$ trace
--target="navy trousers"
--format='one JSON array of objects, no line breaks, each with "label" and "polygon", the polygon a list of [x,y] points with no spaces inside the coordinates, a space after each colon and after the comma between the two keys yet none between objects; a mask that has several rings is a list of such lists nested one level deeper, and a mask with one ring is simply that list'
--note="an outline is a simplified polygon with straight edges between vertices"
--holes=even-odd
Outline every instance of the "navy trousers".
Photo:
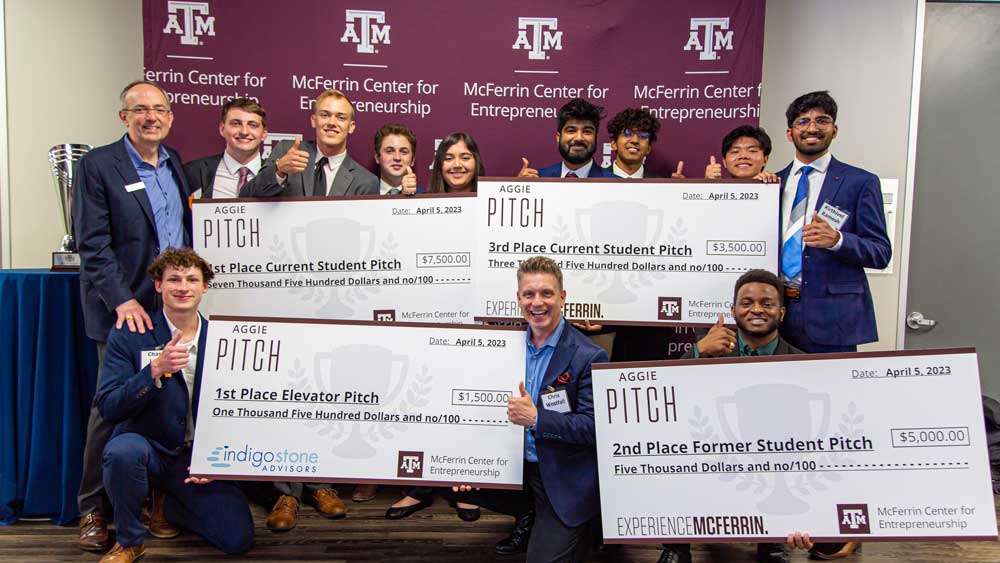
[{"label": "navy trousers", "polygon": [[125,433],[112,438],[105,446],[103,460],[103,478],[106,491],[113,507],[118,541],[124,548],[144,543],[147,532],[141,520],[143,502],[149,495],[150,488],[154,486],[165,492],[165,516],[171,524],[201,536],[212,545],[228,554],[246,553],[253,545],[254,526],[247,499],[233,483],[217,481],[202,485],[184,483],[190,463],[191,450],[185,449],[176,456],[168,456],[157,451],[144,436],[134,433]]}]

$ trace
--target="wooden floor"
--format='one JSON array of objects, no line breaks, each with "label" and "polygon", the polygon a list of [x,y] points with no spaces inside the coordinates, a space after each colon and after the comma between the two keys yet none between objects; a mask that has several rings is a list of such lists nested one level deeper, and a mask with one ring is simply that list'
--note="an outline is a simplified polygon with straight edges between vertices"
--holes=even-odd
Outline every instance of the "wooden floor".
[{"label": "wooden floor", "polygon": [[[348,517],[342,520],[329,520],[319,517],[308,505],[301,510],[298,527],[288,533],[276,534],[265,529],[265,510],[255,506],[254,513],[257,524],[256,547],[244,557],[226,557],[195,536],[186,533],[173,540],[149,539],[144,563],[237,561],[246,562],[293,562],[322,561],[330,563],[376,561],[469,563],[479,561],[518,562],[524,557],[494,557],[493,544],[509,532],[513,519],[484,511],[482,519],[471,524],[460,521],[448,505],[439,500],[431,507],[401,521],[391,522],[383,519],[384,509],[398,498],[398,488],[381,488],[377,500],[362,504],[348,502]],[[12,526],[0,526],[0,563],[55,562],[97,562],[99,555],[80,551],[75,545],[76,526],[62,527],[40,522],[21,522]],[[881,543],[869,542],[864,545],[863,553],[848,560],[860,563],[918,563],[967,562],[1000,563],[1000,542]],[[696,545],[693,550],[695,563],[749,562],[753,560],[753,546],[748,544]],[[655,546],[627,546],[590,554],[590,561],[620,561],[655,562],[660,554]],[[803,552],[793,554],[793,562],[808,561]]]}]

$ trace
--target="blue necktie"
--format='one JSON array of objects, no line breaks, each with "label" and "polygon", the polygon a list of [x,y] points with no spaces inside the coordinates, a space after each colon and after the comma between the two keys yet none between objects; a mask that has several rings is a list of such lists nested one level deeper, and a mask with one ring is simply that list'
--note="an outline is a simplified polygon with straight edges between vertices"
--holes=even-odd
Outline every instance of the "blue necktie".
[{"label": "blue necktie", "polygon": [[782,253],[782,272],[791,285],[801,286],[802,258],[803,243],[802,238],[802,232],[805,221],[806,210],[808,206],[809,184],[808,175],[815,169],[808,165],[801,168],[796,190],[788,223],[785,229]]}]

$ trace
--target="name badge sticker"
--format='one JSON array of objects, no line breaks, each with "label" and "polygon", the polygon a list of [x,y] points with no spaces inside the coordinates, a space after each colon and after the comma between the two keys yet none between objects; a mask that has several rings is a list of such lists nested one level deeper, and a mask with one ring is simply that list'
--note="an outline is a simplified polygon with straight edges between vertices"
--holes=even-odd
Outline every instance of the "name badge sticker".
[{"label": "name badge sticker", "polygon": [[818,212],[818,216],[830,224],[835,229],[839,231],[844,225],[850,214],[826,202],[825,201]]},{"label": "name badge sticker", "polygon": [[571,412],[568,395],[565,389],[541,394],[540,398],[545,409],[548,410],[560,413],[567,413]]},{"label": "name badge sticker", "polygon": [[125,185],[125,189],[129,194],[138,190],[145,189],[145,184],[142,181],[134,183]]},{"label": "name badge sticker", "polygon": [[[141,350],[141,369],[145,369],[146,366],[150,365],[151,361],[157,358],[161,354],[162,350],[158,349],[151,350]],[[154,380],[154,386],[157,388],[161,388],[162,384],[160,380]]]}]

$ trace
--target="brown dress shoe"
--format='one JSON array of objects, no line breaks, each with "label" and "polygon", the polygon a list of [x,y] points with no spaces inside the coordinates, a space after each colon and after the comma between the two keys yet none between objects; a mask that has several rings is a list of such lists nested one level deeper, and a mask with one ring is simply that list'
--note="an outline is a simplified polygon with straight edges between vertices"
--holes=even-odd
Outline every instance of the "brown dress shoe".
[{"label": "brown dress shoe", "polygon": [[112,543],[106,522],[102,515],[92,513],[81,518],[79,525],[79,533],[78,546],[85,551],[89,551],[106,552],[112,545]]},{"label": "brown dress shoe", "polygon": [[123,547],[116,542],[111,550],[100,559],[99,563],[132,563],[142,560],[145,554],[145,550],[142,544],[135,546],[127,547]]},{"label": "brown dress shoe", "polygon": [[356,485],[351,498],[353,502],[366,502],[372,500],[376,497],[378,486],[366,484],[364,485]]},{"label": "brown dress shoe", "polygon": [[325,488],[307,494],[306,501],[313,506],[322,516],[333,519],[338,519],[346,516],[346,507],[337,494],[337,492],[331,488]]},{"label": "brown dress shoe", "polygon": [[289,531],[295,527],[297,522],[298,505],[298,501],[294,496],[286,495],[282,495],[278,499],[268,515],[267,522],[267,528],[272,531],[277,532]]},{"label": "brown dress shoe", "polygon": [[150,520],[148,525],[148,529],[151,535],[157,538],[164,539],[168,539],[177,537],[181,531],[168,522],[164,514],[164,507],[165,493],[157,489],[153,489],[151,496],[152,503],[150,513]]}]

